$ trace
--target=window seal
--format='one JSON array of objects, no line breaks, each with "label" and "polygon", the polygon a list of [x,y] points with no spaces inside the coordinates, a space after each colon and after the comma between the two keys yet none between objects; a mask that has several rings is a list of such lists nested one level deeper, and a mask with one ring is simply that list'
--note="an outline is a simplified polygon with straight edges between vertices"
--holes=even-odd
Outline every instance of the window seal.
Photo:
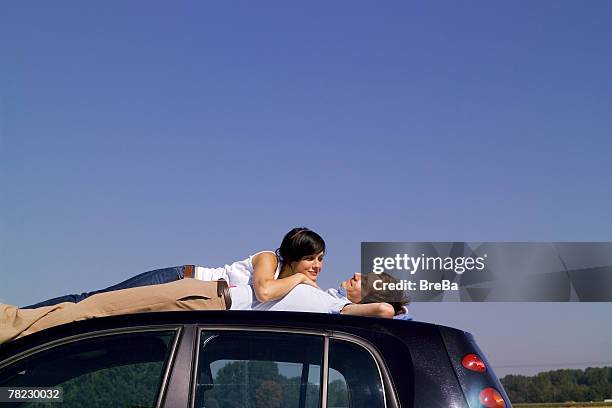
[{"label": "window seal", "polygon": [[330,336],[325,336],[324,340],[323,361],[323,365],[321,369],[322,373],[321,396],[321,407],[327,407],[328,399],[328,392],[329,370],[329,344]]}]

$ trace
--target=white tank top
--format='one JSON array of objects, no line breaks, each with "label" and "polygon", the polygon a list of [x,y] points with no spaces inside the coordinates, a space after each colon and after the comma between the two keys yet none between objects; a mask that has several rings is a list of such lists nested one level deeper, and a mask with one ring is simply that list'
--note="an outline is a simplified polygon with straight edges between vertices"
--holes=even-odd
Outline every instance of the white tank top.
[{"label": "white tank top", "polygon": [[[265,252],[275,253],[272,251],[262,251],[248,257],[247,259],[235,262],[231,264],[216,268],[206,268],[198,266],[195,269],[195,278],[207,281],[225,279],[230,285],[241,286],[252,285],[254,269],[252,262],[253,257]],[[279,261],[273,278],[277,279],[280,272],[280,263]]]}]

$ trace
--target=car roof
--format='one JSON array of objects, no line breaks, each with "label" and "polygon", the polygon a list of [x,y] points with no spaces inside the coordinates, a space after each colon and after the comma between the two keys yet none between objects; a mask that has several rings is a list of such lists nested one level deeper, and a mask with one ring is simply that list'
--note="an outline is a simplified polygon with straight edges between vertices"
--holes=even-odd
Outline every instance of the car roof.
[{"label": "car roof", "polygon": [[[423,322],[318,313],[261,311],[181,311],[177,312],[156,312],[110,316],[73,322],[49,328],[0,345],[0,361],[14,354],[42,343],[96,331],[121,328],[173,325],[195,324],[210,326],[228,327],[232,326],[250,328],[267,328],[276,329],[343,332],[359,336],[371,331],[388,334],[398,337],[429,337],[440,328],[444,326]],[[446,327],[445,329],[458,332],[463,335],[471,335],[460,330]]]}]

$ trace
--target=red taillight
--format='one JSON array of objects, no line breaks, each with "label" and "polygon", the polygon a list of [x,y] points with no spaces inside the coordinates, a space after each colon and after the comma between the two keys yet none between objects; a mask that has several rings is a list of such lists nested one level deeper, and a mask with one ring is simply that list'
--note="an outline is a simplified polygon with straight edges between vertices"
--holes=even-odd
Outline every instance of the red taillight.
[{"label": "red taillight", "polygon": [[505,402],[499,392],[495,389],[491,387],[487,387],[480,392],[479,398],[481,405],[487,408],[502,408],[506,407]]},{"label": "red taillight", "polygon": [[483,361],[479,357],[478,355],[474,354],[468,354],[463,358],[462,363],[463,367],[472,371],[481,372],[481,373],[486,371],[486,367]]}]

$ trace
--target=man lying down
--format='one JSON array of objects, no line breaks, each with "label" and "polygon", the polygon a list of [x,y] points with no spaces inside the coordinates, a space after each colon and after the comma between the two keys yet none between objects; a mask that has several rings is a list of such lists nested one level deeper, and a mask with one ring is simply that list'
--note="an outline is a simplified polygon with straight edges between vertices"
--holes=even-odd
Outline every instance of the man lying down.
[{"label": "man lying down", "polygon": [[[67,302],[30,309],[21,309],[14,305],[0,304],[0,343],[4,343],[47,328],[75,321],[107,316],[151,312],[197,310],[236,310],[240,305],[232,305],[232,295],[239,299],[242,287],[228,288],[227,283],[223,281],[203,281],[195,279],[182,279],[169,283],[131,288],[99,293],[77,303]],[[253,303],[251,310],[288,311],[295,311],[325,313],[335,313],[366,316],[391,317],[396,313],[393,305],[382,302],[359,304],[351,303],[348,299],[340,294],[335,295],[314,287],[302,284],[295,288],[284,297],[278,300],[264,303]],[[348,287],[347,291],[358,290],[354,287]]]},{"label": "man lying down", "polygon": [[[362,277],[361,273],[356,273],[349,279],[343,281],[337,289],[322,290],[313,286],[302,284],[297,286],[281,299],[262,303],[252,298],[252,290],[248,287],[239,287],[231,288],[234,309],[289,311],[297,311],[321,313],[343,314],[412,320],[407,308],[408,300],[402,293],[396,293],[377,291],[373,290],[373,281],[391,282],[396,280],[385,273],[378,275],[372,273]],[[362,288],[366,289],[362,294]]]}]

